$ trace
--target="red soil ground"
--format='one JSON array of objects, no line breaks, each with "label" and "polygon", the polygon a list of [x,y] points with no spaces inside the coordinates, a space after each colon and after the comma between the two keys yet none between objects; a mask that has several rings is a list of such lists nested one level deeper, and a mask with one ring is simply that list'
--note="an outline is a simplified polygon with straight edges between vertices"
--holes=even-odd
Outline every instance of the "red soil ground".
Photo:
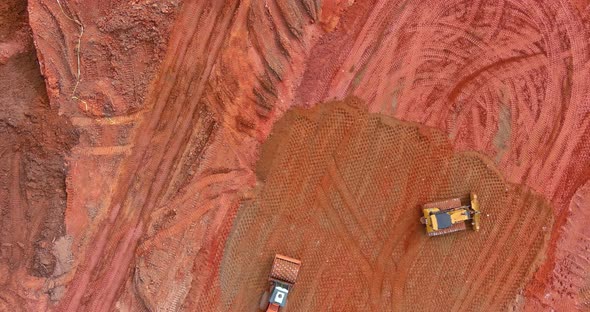
[{"label": "red soil ground", "polygon": [[[219,278],[207,292],[209,302],[218,302],[217,310],[255,311],[258,305],[261,289],[265,288],[268,267],[276,253],[293,255],[303,262],[296,290],[289,298],[289,310],[302,311],[361,311],[365,310],[434,311],[438,309],[464,311],[505,311],[514,304],[518,291],[535,270],[545,253],[552,221],[551,208],[542,198],[521,187],[506,183],[488,160],[472,152],[454,152],[445,135],[440,131],[376,114],[369,114],[358,108],[362,102],[349,99],[339,103],[323,103],[311,111],[291,110],[277,124],[258,165],[261,184],[254,200],[240,209],[222,254]],[[472,191],[477,193],[481,201],[483,227],[479,233],[465,232],[438,238],[428,238],[419,222],[421,204],[461,196]]]},{"label": "red soil ground", "polygon": [[[254,201],[263,182],[255,174],[261,147],[278,119],[291,107],[312,107],[329,100],[357,96],[369,111],[435,129],[447,136],[455,152],[476,152],[491,160],[505,181],[531,192],[549,202],[554,221],[547,248],[540,248],[542,263],[532,274],[520,276],[511,293],[514,309],[528,311],[590,309],[590,235],[584,226],[590,222],[588,188],[590,173],[590,7],[586,1],[551,0],[503,1],[334,0],[218,1],[182,0],[153,1],[43,0],[9,0],[0,4],[0,148],[2,177],[0,191],[0,310],[14,311],[203,310],[202,303],[217,304],[210,294],[221,274],[223,252],[235,218]],[[525,231],[512,238],[517,242],[530,238]],[[503,269],[488,274],[514,278]],[[487,296],[486,306],[504,303]],[[254,269],[264,271],[267,262]]]}]

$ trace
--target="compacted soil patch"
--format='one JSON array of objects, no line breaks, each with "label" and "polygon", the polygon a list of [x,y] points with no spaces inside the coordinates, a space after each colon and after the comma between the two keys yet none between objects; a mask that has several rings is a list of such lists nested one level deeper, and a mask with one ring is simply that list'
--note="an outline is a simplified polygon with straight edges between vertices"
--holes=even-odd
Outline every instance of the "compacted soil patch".
[{"label": "compacted soil patch", "polygon": [[[289,308],[296,311],[331,310],[346,311],[370,309],[375,310],[425,311],[444,310],[470,311],[474,310],[497,311],[508,309],[536,268],[545,249],[553,218],[550,207],[544,199],[523,187],[506,183],[490,161],[475,153],[454,151],[441,131],[377,114],[368,114],[355,99],[318,105],[314,110],[295,109],[278,122],[270,139],[265,144],[256,171],[263,182],[254,199],[240,208],[228,238],[219,268],[220,309],[255,310],[267,283],[267,275],[275,252],[295,257],[303,261],[299,279],[289,299]],[[481,199],[482,229],[478,233],[471,230],[428,239],[419,221],[421,203],[462,196],[475,191]]]}]

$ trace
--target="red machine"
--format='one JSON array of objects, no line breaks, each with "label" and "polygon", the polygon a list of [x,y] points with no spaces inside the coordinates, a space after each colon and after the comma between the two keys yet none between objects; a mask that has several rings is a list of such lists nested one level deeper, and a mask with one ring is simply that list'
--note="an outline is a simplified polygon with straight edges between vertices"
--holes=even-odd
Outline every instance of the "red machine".
[{"label": "red machine", "polygon": [[298,275],[301,264],[301,261],[296,259],[277,254],[274,259],[270,274],[269,276],[270,290],[265,293],[261,302],[261,309],[270,312],[277,312],[284,309],[287,302],[287,296],[292,290]]}]

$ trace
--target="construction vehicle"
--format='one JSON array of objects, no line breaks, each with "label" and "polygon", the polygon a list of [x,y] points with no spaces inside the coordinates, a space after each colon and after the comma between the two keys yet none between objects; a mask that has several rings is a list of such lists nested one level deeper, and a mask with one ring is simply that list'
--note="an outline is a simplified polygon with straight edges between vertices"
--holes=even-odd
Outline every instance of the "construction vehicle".
[{"label": "construction vehicle", "polygon": [[466,229],[466,224],[469,220],[474,231],[479,231],[480,227],[480,208],[478,198],[475,193],[471,193],[469,197],[464,199],[460,198],[456,198],[437,202],[430,203],[423,205],[423,215],[419,221],[426,226],[426,232],[428,236],[436,236],[464,230]]},{"label": "construction vehicle", "polygon": [[260,308],[269,312],[278,312],[279,310],[284,312],[287,301],[287,296],[292,290],[298,275],[301,264],[300,260],[277,254],[275,256],[269,277],[269,291],[265,292],[262,298]]}]

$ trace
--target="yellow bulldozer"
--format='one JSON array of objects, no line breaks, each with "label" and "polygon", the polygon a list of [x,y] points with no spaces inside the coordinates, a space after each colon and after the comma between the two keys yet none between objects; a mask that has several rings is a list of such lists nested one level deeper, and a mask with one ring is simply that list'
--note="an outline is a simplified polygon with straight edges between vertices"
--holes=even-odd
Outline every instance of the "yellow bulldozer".
[{"label": "yellow bulldozer", "polygon": [[474,231],[479,231],[480,227],[480,207],[478,198],[475,193],[471,193],[468,199],[457,198],[436,202],[430,203],[423,205],[423,215],[420,219],[420,222],[425,225],[427,236],[436,236],[464,230],[466,229],[466,224],[469,220]]}]

